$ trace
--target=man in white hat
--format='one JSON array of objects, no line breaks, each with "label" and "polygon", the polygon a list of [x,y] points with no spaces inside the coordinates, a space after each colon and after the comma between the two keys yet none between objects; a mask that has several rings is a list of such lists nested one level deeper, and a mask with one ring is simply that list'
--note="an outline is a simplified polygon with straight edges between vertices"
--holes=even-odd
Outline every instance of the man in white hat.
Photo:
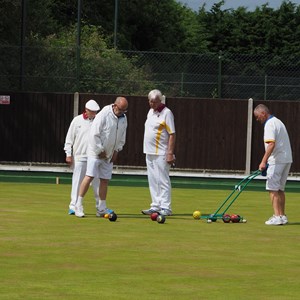
[{"label": "man in white hat", "polygon": [[[95,100],[89,100],[85,105],[85,109],[84,113],[75,117],[72,121],[68,130],[66,138],[65,143],[64,149],[66,154],[66,161],[69,165],[73,167],[72,185],[71,196],[71,200],[69,206],[69,214],[74,216],[75,212],[75,206],[78,195],[80,185],[86,173],[87,163],[87,152],[89,133],[92,123],[96,115],[100,108]],[[92,183],[95,198],[96,202],[96,207],[98,207],[99,201],[99,179],[95,178]]]}]

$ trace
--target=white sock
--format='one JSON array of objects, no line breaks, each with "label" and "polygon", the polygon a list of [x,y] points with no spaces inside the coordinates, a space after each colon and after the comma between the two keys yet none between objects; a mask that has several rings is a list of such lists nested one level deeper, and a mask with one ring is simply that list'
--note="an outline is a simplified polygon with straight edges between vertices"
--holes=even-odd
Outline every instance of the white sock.
[{"label": "white sock", "polygon": [[83,197],[79,196],[78,197],[76,203],[77,204],[74,206],[80,207],[78,206],[82,206],[83,201]]},{"label": "white sock", "polygon": [[95,200],[97,202],[95,204],[97,209],[99,207],[100,199],[98,196]]},{"label": "white sock", "polygon": [[106,200],[99,200],[98,210],[99,209],[101,211],[106,209]]}]

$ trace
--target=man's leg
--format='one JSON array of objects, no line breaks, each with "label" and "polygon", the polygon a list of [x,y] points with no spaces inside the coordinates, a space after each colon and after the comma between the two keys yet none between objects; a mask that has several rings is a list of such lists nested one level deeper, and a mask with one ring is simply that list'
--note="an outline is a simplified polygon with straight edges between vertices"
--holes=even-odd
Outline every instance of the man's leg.
[{"label": "man's leg", "polygon": [[79,193],[79,197],[82,197],[83,198],[87,192],[89,188],[91,181],[92,183],[93,177],[91,177],[86,175],[83,180],[80,186]]},{"label": "man's leg", "polygon": [[94,178],[86,175],[83,180],[80,186],[79,193],[76,203],[75,210],[75,215],[78,217],[84,217],[83,204],[83,198],[87,192],[91,183],[93,179]]},{"label": "man's leg", "polygon": [[78,217],[84,217],[83,204],[83,198],[87,192],[89,188],[90,184],[95,176],[97,169],[98,164],[98,160],[93,158],[88,157],[86,172],[86,174],[81,183],[79,190],[79,194],[76,202],[75,211],[75,215]]},{"label": "man's leg", "polygon": [[288,223],[287,217],[285,215],[285,204],[286,200],[284,191],[289,171],[291,165],[290,163],[284,164],[270,165],[267,172],[267,178],[266,187],[269,192],[272,205],[274,213],[274,216],[269,219],[266,223],[268,225],[279,225]]},{"label": "man's leg", "polygon": [[281,175],[280,186],[279,192],[280,196],[280,205],[281,217],[283,221],[283,224],[287,224],[288,222],[287,216],[285,214],[285,203],[286,201],[285,192],[284,192],[287,180],[291,165],[291,163],[287,163],[289,164],[285,164]]},{"label": "man's leg", "polygon": [[96,208],[98,208],[100,199],[99,195],[100,181],[98,178],[94,178],[91,183],[93,188],[94,195]]},{"label": "man's leg", "polygon": [[284,223],[281,216],[280,212],[281,212],[280,204],[281,202],[280,193],[277,191],[273,191],[269,190],[269,194],[273,209],[273,216],[269,218],[270,219],[265,222],[266,225],[283,225]]},{"label": "man's leg", "polygon": [[278,191],[279,197],[279,212],[281,216],[285,215],[285,192],[283,191]]},{"label": "man's leg", "polygon": [[107,194],[109,181],[108,179],[102,179],[102,178],[100,179],[99,194],[100,198],[98,207],[97,208],[97,216],[102,216],[105,212],[107,208],[106,201]]},{"label": "man's leg", "polygon": [[171,183],[169,175],[170,168],[170,164],[167,163],[165,157],[163,156],[159,156],[157,160],[157,169],[159,174],[158,179],[159,193],[158,195],[160,203],[161,208],[161,212],[162,214],[171,215],[172,212],[171,207]]},{"label": "man's leg", "polygon": [[278,191],[269,191],[270,198],[272,205],[274,213],[275,216],[279,216],[282,215],[281,211],[282,213],[281,206],[282,208],[281,201],[281,193]]},{"label": "man's leg", "polygon": [[99,198],[100,196],[99,204],[97,209],[96,216],[101,217],[107,213],[113,213],[113,210],[107,208],[106,200],[107,198],[108,186],[112,175],[113,163],[102,160],[100,165],[99,174],[100,181],[99,192]]},{"label": "man's leg", "polygon": [[157,156],[151,155],[153,156],[147,155],[146,158],[147,170],[149,189],[152,201],[151,206],[150,204],[151,209],[158,211],[160,210],[160,206],[159,191],[160,187],[159,186],[159,173],[157,168],[157,164],[156,159],[157,161]]},{"label": "man's leg", "polygon": [[109,180],[107,179],[100,179],[99,194],[101,200],[106,200],[108,188]]},{"label": "man's leg", "polygon": [[86,162],[75,161],[74,164],[74,168],[72,178],[72,179],[71,200],[69,206],[69,214],[74,214],[75,212],[75,207],[77,199],[80,186],[81,183],[85,175],[86,171]]}]

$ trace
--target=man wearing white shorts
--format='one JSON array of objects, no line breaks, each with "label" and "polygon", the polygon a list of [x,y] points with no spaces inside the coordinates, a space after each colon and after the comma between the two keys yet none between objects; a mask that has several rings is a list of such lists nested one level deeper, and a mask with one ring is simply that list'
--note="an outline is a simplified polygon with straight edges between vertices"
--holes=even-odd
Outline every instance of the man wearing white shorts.
[{"label": "man wearing white shorts", "polygon": [[[96,115],[100,108],[96,101],[91,99],[85,105],[85,109],[84,113],[77,116],[73,119],[68,130],[66,137],[64,148],[66,155],[66,162],[73,168],[72,183],[71,196],[71,200],[69,206],[69,215],[75,215],[75,206],[77,199],[80,185],[86,173],[87,167],[87,151],[89,132],[93,121]],[[95,178],[92,182],[93,190],[97,208],[99,200],[98,190],[99,184],[99,179]]]},{"label": "man wearing white shorts", "polygon": [[127,99],[123,97],[117,97],[114,104],[105,106],[96,116],[91,128],[89,137],[87,171],[85,176],[81,184],[75,207],[75,215],[78,217],[84,217],[83,198],[88,190],[89,185],[94,178],[100,178],[99,195],[100,197],[99,204],[96,211],[96,216],[101,217],[108,213],[112,213],[114,211],[107,208],[106,203],[108,184],[112,176],[113,164],[116,160],[118,155],[118,152],[122,150],[126,139],[127,119],[125,114],[128,107]]},{"label": "man wearing white shorts", "polygon": [[264,171],[267,167],[267,177],[266,188],[269,192],[270,198],[273,208],[273,215],[269,220],[264,223],[267,225],[283,225],[288,223],[288,220],[285,214],[285,187],[292,161],[292,152],[288,133],[284,124],[276,117],[270,114],[269,108],[262,104],[259,104],[254,110],[254,115],[257,121],[264,124],[264,133],[265,153],[259,165],[259,170]]},{"label": "man wearing white shorts", "polygon": [[143,214],[149,215],[155,212],[164,215],[172,215],[171,200],[171,184],[169,175],[170,167],[175,161],[174,148],[175,150],[175,131],[174,116],[170,109],[165,106],[164,101],[164,97],[159,90],[153,90],[148,94],[148,98],[150,107],[145,124],[144,141],[144,152],[146,155],[146,160],[149,188],[152,201],[149,209],[142,210]]}]

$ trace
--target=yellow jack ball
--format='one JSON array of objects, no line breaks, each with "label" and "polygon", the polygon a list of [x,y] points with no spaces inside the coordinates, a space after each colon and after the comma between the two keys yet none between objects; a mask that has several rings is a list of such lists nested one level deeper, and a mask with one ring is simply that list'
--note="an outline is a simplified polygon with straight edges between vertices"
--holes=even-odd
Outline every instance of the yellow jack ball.
[{"label": "yellow jack ball", "polygon": [[201,215],[201,212],[197,210],[198,211],[194,211],[193,214],[193,218],[196,219],[200,219]]}]

